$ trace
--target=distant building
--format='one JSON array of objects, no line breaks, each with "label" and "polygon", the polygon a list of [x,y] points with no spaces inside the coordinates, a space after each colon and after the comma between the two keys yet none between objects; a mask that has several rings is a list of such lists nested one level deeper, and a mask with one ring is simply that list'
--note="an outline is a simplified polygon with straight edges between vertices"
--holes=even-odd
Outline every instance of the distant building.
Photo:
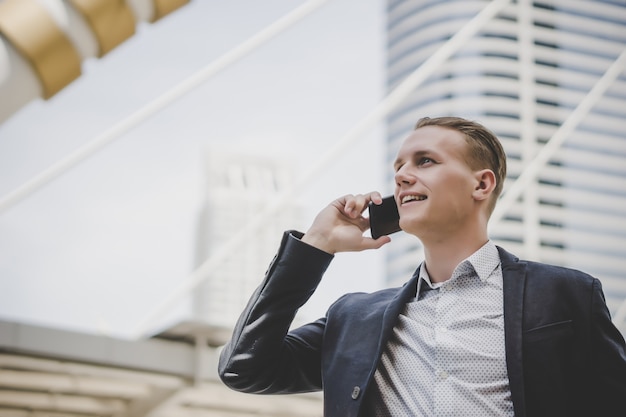
[{"label": "distant building", "polygon": [[[587,96],[611,66],[626,49],[626,3],[621,1],[578,0],[511,2],[446,62],[388,117],[388,159],[393,158],[401,140],[411,131],[418,118],[425,116],[459,115],[485,124],[501,138],[508,156],[509,175],[504,193]],[[626,298],[626,133],[626,78],[622,64],[619,77],[606,85],[606,91],[577,122],[574,129],[513,206],[491,230],[493,239],[521,257],[581,269],[601,279],[610,309],[615,314]],[[426,60],[491,1],[388,0],[388,85],[391,90]],[[409,236],[397,236],[388,251],[388,278],[392,283],[402,282],[410,276],[422,256],[419,242]]]},{"label": "distant building", "polygon": [[[291,186],[294,176],[291,166],[285,162],[268,157],[221,149],[208,151],[206,162],[206,196],[197,231],[197,262],[198,266],[211,257],[238,232],[276,201]],[[192,313],[194,318],[215,326],[231,328],[255,289],[261,282],[263,275],[276,252],[283,232],[298,225],[301,211],[292,201],[284,204],[275,214],[264,220],[262,225],[251,232],[249,238],[211,273],[207,281],[193,292]]]}]

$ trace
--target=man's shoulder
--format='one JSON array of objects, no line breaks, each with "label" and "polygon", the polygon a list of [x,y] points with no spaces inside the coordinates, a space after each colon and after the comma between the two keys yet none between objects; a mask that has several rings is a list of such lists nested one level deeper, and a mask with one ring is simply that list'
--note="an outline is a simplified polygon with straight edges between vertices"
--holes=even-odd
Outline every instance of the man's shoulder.
[{"label": "man's shoulder", "polygon": [[523,265],[526,269],[526,277],[534,277],[554,279],[580,280],[584,282],[590,282],[594,280],[594,277],[587,273],[572,267],[565,266],[530,260],[521,259],[498,246],[503,268],[504,268],[513,264]]},{"label": "man's shoulder", "polygon": [[361,312],[365,314],[380,310],[384,310],[389,304],[398,294],[402,287],[394,287],[392,288],[387,288],[372,292],[357,292],[345,294],[332,304],[329,310],[338,314],[349,312],[352,314]]}]

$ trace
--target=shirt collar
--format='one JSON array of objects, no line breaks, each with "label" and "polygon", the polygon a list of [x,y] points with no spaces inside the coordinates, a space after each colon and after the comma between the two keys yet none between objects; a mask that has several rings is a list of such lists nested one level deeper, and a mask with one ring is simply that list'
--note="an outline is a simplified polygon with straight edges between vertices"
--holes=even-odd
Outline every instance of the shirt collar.
[{"label": "shirt collar", "polygon": [[467,261],[473,266],[474,270],[482,282],[486,281],[493,272],[500,264],[501,261],[499,255],[496,245],[490,240],[473,254],[468,257],[465,261]]},{"label": "shirt collar", "polygon": [[[499,265],[501,261],[499,255],[496,245],[490,239],[483,246],[471,255],[459,263],[454,270],[451,278],[453,278],[472,268],[474,272],[482,282],[486,281],[493,272]],[[428,274],[425,263],[423,261],[419,269],[419,275],[417,283],[416,294],[420,293],[422,285],[427,285],[430,289],[436,289],[444,283],[432,283]]]}]

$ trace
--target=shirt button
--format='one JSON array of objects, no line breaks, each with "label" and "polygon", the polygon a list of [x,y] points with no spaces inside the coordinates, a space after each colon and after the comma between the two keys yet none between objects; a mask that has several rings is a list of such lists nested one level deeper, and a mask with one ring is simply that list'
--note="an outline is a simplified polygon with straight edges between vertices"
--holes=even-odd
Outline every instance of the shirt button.
[{"label": "shirt button", "polygon": [[438,376],[440,380],[444,380],[447,379],[448,375],[448,373],[444,370],[439,370],[438,372]]},{"label": "shirt button", "polygon": [[449,330],[445,327],[440,327],[439,330],[441,333],[445,333]]},{"label": "shirt button", "polygon": [[359,386],[355,386],[353,389],[351,396],[352,399],[355,400],[359,397],[360,393],[360,388]]}]

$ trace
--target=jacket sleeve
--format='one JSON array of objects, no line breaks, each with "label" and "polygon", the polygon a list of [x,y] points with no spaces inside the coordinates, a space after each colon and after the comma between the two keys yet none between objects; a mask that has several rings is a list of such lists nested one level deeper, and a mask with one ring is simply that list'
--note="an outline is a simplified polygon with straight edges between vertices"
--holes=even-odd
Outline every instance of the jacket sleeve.
[{"label": "jacket sleeve", "polygon": [[312,295],[334,256],[299,241],[303,233],[291,231],[284,234],[279,250],[267,271],[264,280],[255,292],[238,320],[231,339],[221,351],[218,369],[219,376],[226,385],[235,390],[249,393],[266,394],[293,393],[321,390],[321,376],[320,353],[325,323],[324,318],[291,331],[289,329],[298,310]]},{"label": "jacket sleeve", "polygon": [[592,322],[591,331],[591,356],[594,363],[592,367],[593,377],[589,384],[593,391],[592,396],[598,415],[607,416],[623,416],[626,411],[626,345],[623,337],[611,320],[599,280],[594,279],[591,307]]}]

